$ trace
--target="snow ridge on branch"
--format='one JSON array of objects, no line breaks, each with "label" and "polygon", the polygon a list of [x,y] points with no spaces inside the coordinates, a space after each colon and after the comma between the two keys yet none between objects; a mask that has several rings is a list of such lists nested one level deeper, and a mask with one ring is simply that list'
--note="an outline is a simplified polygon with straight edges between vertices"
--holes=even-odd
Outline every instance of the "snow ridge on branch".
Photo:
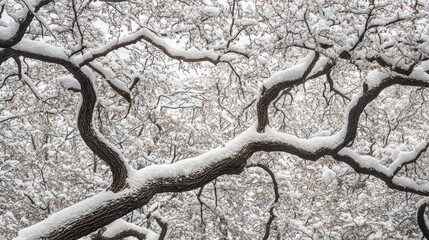
[{"label": "snow ridge on branch", "polygon": [[[396,84],[414,86],[429,87],[429,82],[419,79],[415,79],[405,76],[397,76],[381,79],[378,84],[367,90],[356,95],[349,104],[344,122],[343,128],[337,133],[331,136],[305,139],[276,131],[265,126],[265,132],[258,132],[256,124],[220,148],[214,149],[200,156],[165,165],[152,165],[137,171],[132,172],[127,179],[129,186],[124,190],[110,196],[103,193],[99,196],[109,196],[101,201],[97,195],[92,198],[85,200],[86,203],[79,204],[54,214],[42,222],[20,232],[20,239],[27,239],[28,234],[36,229],[48,229],[40,233],[40,237],[48,237],[54,239],[62,239],[70,233],[61,226],[73,227],[82,224],[82,220],[105,218],[105,211],[115,206],[121,205],[120,211],[110,211],[116,218],[145,204],[157,193],[186,191],[203,186],[219,176],[225,174],[238,174],[245,168],[248,159],[256,152],[262,151],[266,152],[279,151],[296,155],[304,159],[315,161],[324,156],[331,156],[335,159],[346,163],[352,167],[355,171],[371,175],[385,181],[390,188],[411,192],[422,195],[429,196],[429,185],[419,185],[409,178],[401,177],[392,177],[389,171],[394,174],[398,167],[416,160],[427,148],[427,144],[419,144],[413,152],[404,152],[390,167],[388,172],[383,166],[374,164],[371,168],[362,167],[365,163],[354,155],[350,156],[350,152],[342,149],[355,138],[360,115],[368,104],[373,101],[382,90]],[[56,216],[68,216],[71,211],[75,213],[73,217],[64,218],[59,222]],[[76,236],[83,236],[92,232],[89,230]],[[107,222],[100,220],[99,227],[104,226]],[[306,72],[310,72],[314,62],[308,68]],[[89,203],[90,207],[81,208]],[[56,226],[49,229],[45,226]],[[261,97],[259,101],[267,101]],[[99,205],[91,203],[97,201]]]},{"label": "snow ridge on branch", "polygon": [[[240,174],[246,166],[248,160],[255,152],[282,152],[292,154],[307,160],[316,161],[325,156],[330,156],[336,160],[347,164],[357,172],[373,176],[383,181],[393,189],[429,196],[429,184],[420,184],[408,177],[398,176],[407,164],[415,163],[428,148],[428,142],[419,143],[413,151],[400,153],[390,166],[383,166],[376,158],[359,155],[347,146],[355,140],[360,116],[367,106],[385,89],[394,85],[411,86],[429,88],[429,75],[427,69],[422,67],[427,58],[421,56],[412,63],[404,64],[401,59],[392,59],[385,55],[352,56],[364,44],[365,36],[371,29],[392,24],[408,19],[408,15],[390,19],[385,22],[371,22],[375,5],[371,4],[363,29],[351,48],[337,47],[350,50],[328,55],[303,43],[302,48],[311,50],[309,54],[295,65],[272,75],[263,84],[257,102],[257,121],[248,129],[221,147],[214,149],[196,157],[186,159],[170,164],[149,166],[137,171],[131,167],[118,149],[104,138],[96,129],[93,122],[94,109],[97,102],[97,96],[94,86],[93,72],[100,74],[112,88],[129,102],[131,102],[130,88],[117,78],[110,69],[97,62],[98,58],[106,56],[111,52],[142,41],[149,43],[170,58],[186,62],[208,62],[216,64],[223,62],[227,59],[213,50],[185,49],[176,48],[168,44],[168,40],[160,37],[153,31],[147,28],[143,28],[127,36],[113,40],[99,48],[82,51],[81,56],[74,52],[39,41],[22,38],[38,9],[53,1],[34,1],[27,11],[23,11],[23,20],[7,29],[6,38],[0,40],[0,65],[8,59],[23,57],[56,64],[65,68],[73,77],[59,79],[60,84],[67,89],[81,93],[81,100],[78,117],[78,126],[81,136],[88,147],[110,167],[113,177],[113,181],[109,189],[50,216],[43,221],[19,232],[17,239],[77,239],[114,222],[108,232],[100,233],[100,238],[115,238],[116,234],[127,233],[151,235],[151,231],[126,224],[120,220],[113,222],[130,212],[147,204],[155,194],[169,192],[183,192],[201,187],[220,176],[226,174]],[[282,91],[303,84],[307,81],[325,75],[332,90],[345,98],[347,94],[334,83],[331,77],[331,73],[337,61],[359,61],[363,59],[374,65],[375,71],[371,71],[360,92],[350,99],[341,129],[332,135],[307,139],[279,132],[269,127],[269,108]],[[20,70],[19,75],[38,96],[37,90],[29,77]],[[419,226],[427,232],[421,223],[426,204],[419,208]],[[272,207],[266,233],[268,239],[270,224],[275,215]],[[304,20],[311,35],[311,30],[305,10]],[[277,184],[275,182],[275,201],[278,200]],[[324,49],[332,48],[329,44],[319,45]],[[127,228],[128,232],[118,230],[118,226]],[[107,0],[104,2],[122,2],[122,0]],[[162,229],[166,232],[164,223],[159,223]],[[326,57],[337,54],[339,58]]]}]

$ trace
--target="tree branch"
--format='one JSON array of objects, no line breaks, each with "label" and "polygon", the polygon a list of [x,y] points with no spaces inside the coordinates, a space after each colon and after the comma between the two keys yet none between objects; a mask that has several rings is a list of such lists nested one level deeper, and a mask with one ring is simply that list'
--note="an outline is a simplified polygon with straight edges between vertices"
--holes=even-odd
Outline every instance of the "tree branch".
[{"label": "tree branch", "polygon": [[112,171],[113,181],[109,189],[114,192],[118,192],[126,187],[126,180],[131,167],[127,165],[119,150],[112,145],[97,131],[93,125],[93,113],[95,105],[97,101],[97,96],[91,80],[86,73],[84,73],[85,68],[78,67],[62,57],[56,57],[55,52],[49,53],[52,55],[43,55],[36,53],[24,51],[19,51],[12,49],[6,49],[5,51],[12,56],[23,56],[35,59],[58,64],[67,69],[79,83],[81,87],[80,92],[82,97],[81,104],[78,115],[78,121],[77,125],[83,140],[92,151],[101,159],[106,162]]},{"label": "tree branch", "polygon": [[[377,168],[370,169],[361,167],[351,156],[339,151],[355,139],[360,115],[368,104],[378,96],[382,90],[394,85],[416,86],[428,88],[429,82],[426,75],[416,74],[414,78],[401,75],[386,76],[357,94],[349,103],[343,127],[336,134],[326,137],[317,137],[309,139],[303,139],[292,135],[280,133],[268,128],[268,106],[284,88],[303,83],[316,64],[319,57],[317,53],[310,54],[304,63],[274,76],[265,82],[258,104],[258,122],[253,126],[220,148],[215,149],[197,157],[180,161],[166,165],[154,165],[146,167],[139,171],[128,171],[127,167],[119,153],[111,146],[97,135],[92,125],[92,114],[97,97],[93,88],[91,80],[85,72],[87,68],[81,68],[71,63],[63,57],[53,57],[54,53],[47,53],[43,55],[31,52],[28,48],[18,49],[5,49],[13,56],[22,56],[59,64],[65,67],[81,83],[82,105],[79,113],[78,126],[84,140],[102,159],[108,163],[113,173],[114,179],[111,188],[113,192],[106,191],[52,215],[43,221],[19,232],[19,239],[47,238],[52,239],[75,239],[86,235],[110,223],[135,209],[147,204],[154,194],[168,192],[183,192],[201,187],[218,177],[225,174],[238,174],[243,171],[248,159],[256,152],[261,151],[265,152],[278,151],[293,154],[304,159],[315,161],[324,156],[333,156],[336,160],[346,162],[357,171],[376,177],[384,181],[393,189],[429,196],[429,189],[421,186],[407,185],[394,179],[389,182],[385,181],[385,174]],[[125,190],[126,182],[129,184]],[[299,69],[303,71],[294,72]]]},{"label": "tree branch", "polygon": [[423,234],[426,239],[429,239],[429,228],[426,222],[427,222],[425,216],[425,210],[428,204],[427,202],[426,202],[421,205],[420,206],[418,210],[417,215],[418,224]]},{"label": "tree branch", "polygon": [[263,132],[265,128],[269,123],[268,110],[270,103],[275,100],[280,92],[285,89],[299,84],[305,81],[308,76],[315,65],[319,58],[320,54],[316,52],[311,52],[303,61],[305,62],[285,70],[277,73],[270,77],[264,84],[262,88],[260,98],[257,104],[258,123],[257,130],[259,132]]},{"label": "tree branch", "polygon": [[275,206],[278,202],[280,197],[278,189],[278,184],[274,174],[271,170],[270,168],[263,164],[251,164],[246,167],[257,167],[261,168],[269,174],[272,180],[273,184],[273,188],[275,197],[274,202],[271,206],[269,211],[270,215],[265,227],[265,233],[262,239],[267,240],[269,238],[271,227],[271,225],[274,220],[275,216],[274,211]]},{"label": "tree branch", "polygon": [[[18,23],[16,23],[20,26],[16,27],[16,29],[12,29],[12,34],[8,34],[7,38],[0,37],[0,48],[9,48],[15,45],[21,41],[28,27],[32,21],[34,17],[34,15],[28,8],[24,18]],[[32,6],[30,7],[34,7],[34,12],[36,12],[42,7],[48,4],[54,0],[40,0]],[[11,28],[14,28],[14,26],[11,26]]]},{"label": "tree branch", "polygon": [[82,56],[79,60],[79,66],[83,66],[86,65],[97,58],[106,55],[114,50],[139,42],[140,40],[144,40],[150,43],[155,47],[159,49],[168,56],[173,59],[180,60],[187,62],[196,62],[207,61],[217,65],[221,60],[221,55],[217,54],[212,50],[203,50],[191,49],[185,50],[177,48],[172,47],[163,39],[157,36],[157,34],[147,28],[143,28],[136,32],[125,37],[115,40],[113,40],[104,46],[97,49],[92,50]]}]

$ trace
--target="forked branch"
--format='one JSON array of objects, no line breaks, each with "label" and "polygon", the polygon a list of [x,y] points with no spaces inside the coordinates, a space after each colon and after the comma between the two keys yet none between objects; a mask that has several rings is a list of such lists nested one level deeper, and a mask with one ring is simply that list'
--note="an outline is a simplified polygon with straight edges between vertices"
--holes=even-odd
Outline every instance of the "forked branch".
[{"label": "forked branch", "polygon": [[273,203],[271,205],[269,212],[270,216],[267,222],[265,227],[265,231],[264,235],[262,239],[265,240],[269,239],[271,229],[271,225],[274,220],[276,216],[274,213],[274,209],[279,200],[280,197],[278,189],[278,184],[274,174],[272,170],[267,166],[263,164],[251,164],[246,167],[257,167],[261,168],[269,174],[271,178],[273,185],[274,194],[275,198]]}]

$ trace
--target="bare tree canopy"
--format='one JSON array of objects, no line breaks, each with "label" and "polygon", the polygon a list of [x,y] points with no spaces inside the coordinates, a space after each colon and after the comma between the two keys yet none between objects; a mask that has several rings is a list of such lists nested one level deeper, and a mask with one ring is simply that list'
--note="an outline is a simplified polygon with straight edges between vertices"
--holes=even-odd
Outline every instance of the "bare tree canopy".
[{"label": "bare tree canopy", "polygon": [[355,0],[275,1],[219,0],[190,1],[62,0],[0,0],[0,238],[29,239],[209,239],[417,239],[429,236],[427,210],[429,190],[429,2],[421,0],[403,1]]}]

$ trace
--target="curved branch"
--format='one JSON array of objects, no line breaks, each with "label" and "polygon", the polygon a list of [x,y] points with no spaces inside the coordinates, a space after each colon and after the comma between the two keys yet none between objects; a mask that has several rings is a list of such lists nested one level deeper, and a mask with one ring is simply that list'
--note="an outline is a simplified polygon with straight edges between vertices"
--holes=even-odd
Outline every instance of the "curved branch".
[{"label": "curved branch", "polygon": [[429,239],[429,228],[426,222],[425,215],[425,210],[428,205],[427,201],[420,206],[418,210],[417,215],[418,224],[423,234],[426,239]]},{"label": "curved branch", "polygon": [[155,218],[155,219],[158,224],[161,228],[161,231],[159,235],[158,240],[164,240],[167,233],[168,228],[168,224],[161,219],[162,218],[156,217]]},{"label": "curved branch", "polygon": [[[256,152],[262,151],[266,152],[279,151],[296,155],[304,159],[315,161],[324,156],[329,155],[338,158],[340,150],[353,140],[356,136],[359,118],[365,107],[377,97],[383,89],[396,84],[410,86],[429,87],[428,76],[420,74],[410,74],[413,78],[400,75],[383,77],[377,85],[372,84],[361,92],[349,103],[345,119],[345,123],[341,130],[334,135],[327,137],[317,137],[310,139],[303,139],[292,135],[282,134],[266,128],[267,121],[265,125],[259,122],[259,114],[267,114],[270,99],[281,90],[278,86],[289,85],[289,82],[269,82],[266,87],[259,101],[267,105],[262,108],[258,103],[258,123],[232,140],[223,147],[215,149],[197,157],[180,161],[166,165],[155,165],[149,166],[137,172],[131,171],[127,180],[129,185],[126,190],[115,193],[106,191],[52,215],[45,220],[29,228],[20,231],[18,239],[46,238],[51,239],[75,239],[86,235],[112,222],[133,210],[146,204],[156,193],[173,192],[181,192],[199,188],[224,174],[238,174],[242,172],[249,158]],[[97,150],[106,150],[97,153],[105,154],[103,160],[111,164],[111,168],[117,164],[124,164],[117,152],[98,137],[91,126],[92,122],[92,113],[96,96],[90,80],[83,70],[65,60],[21,51],[13,53],[60,64],[70,71],[82,86],[83,103],[79,115],[79,129],[88,145]],[[415,187],[396,182],[394,177],[389,186],[394,189],[412,192],[417,194],[429,196],[429,188],[419,186]],[[377,177],[384,181],[382,173],[376,169],[359,169],[360,165],[356,165],[354,161],[348,161],[352,167],[363,173]],[[305,74],[293,79],[292,83],[297,84],[297,79],[303,81],[316,62],[317,53],[311,58],[310,65],[305,64]],[[258,132],[262,128],[265,133]]]},{"label": "curved branch", "polygon": [[[78,67],[65,59],[62,50],[50,52],[43,55],[31,52],[31,49],[24,45],[22,50],[8,49],[2,50],[4,52],[12,57],[17,56],[21,56],[58,64],[68,70],[79,83],[81,87],[80,92],[82,97],[77,121],[78,128],[83,140],[92,151],[109,166],[112,172],[113,180],[109,190],[114,192],[118,192],[126,187],[126,181],[128,176],[128,172],[132,169],[126,163],[119,150],[107,141],[103,137],[95,128],[93,125],[93,114],[95,105],[97,101],[97,96],[91,80],[86,73],[84,73],[85,68]],[[21,49],[19,45],[17,49]],[[51,49],[55,50],[59,49]]]},{"label": "curved branch", "polygon": [[93,122],[93,114],[96,102],[97,102],[97,96],[90,79],[82,70],[75,66],[70,64],[64,65],[64,67],[72,73],[74,77],[78,80],[81,86],[80,92],[82,97],[81,105],[79,110],[77,126],[84,141],[91,150],[101,159],[107,163],[112,172],[113,180],[109,190],[114,192],[118,192],[126,187],[126,182],[128,175],[129,168],[126,164],[124,159],[118,150],[106,140],[101,135],[94,127]]},{"label": "curved branch", "polygon": [[278,190],[278,184],[274,174],[271,170],[271,169],[266,166],[267,165],[259,164],[251,164],[246,167],[257,167],[261,168],[267,172],[270,176],[272,180],[273,184],[274,193],[275,197],[274,204],[271,206],[269,211],[270,215],[269,219],[266,224],[265,231],[265,233],[262,239],[265,240],[266,240],[269,238],[271,227],[271,225],[273,221],[276,216],[274,213],[275,204],[277,204],[279,200],[280,196]]},{"label": "curved branch", "polygon": [[310,73],[313,68],[316,64],[319,58],[320,54],[316,52],[312,52],[305,58],[303,63],[297,65],[283,71],[277,73],[270,77],[264,84],[261,91],[261,95],[259,100],[257,104],[258,120],[258,124],[257,129],[258,132],[263,132],[265,128],[269,123],[268,113],[268,109],[271,102],[275,100],[280,92],[285,89],[299,84],[305,81],[307,77]]},{"label": "curved branch", "polygon": [[82,66],[86,65],[97,58],[101,57],[106,55],[114,50],[134,44],[142,40],[148,42],[168,56],[173,59],[180,60],[187,62],[196,62],[207,61],[216,64],[220,62],[221,56],[212,50],[204,50],[190,49],[186,50],[177,48],[171,46],[163,39],[157,36],[157,34],[147,28],[143,28],[136,32],[125,37],[115,40],[113,40],[104,46],[97,49],[92,50],[84,55],[78,59],[78,65]]}]

